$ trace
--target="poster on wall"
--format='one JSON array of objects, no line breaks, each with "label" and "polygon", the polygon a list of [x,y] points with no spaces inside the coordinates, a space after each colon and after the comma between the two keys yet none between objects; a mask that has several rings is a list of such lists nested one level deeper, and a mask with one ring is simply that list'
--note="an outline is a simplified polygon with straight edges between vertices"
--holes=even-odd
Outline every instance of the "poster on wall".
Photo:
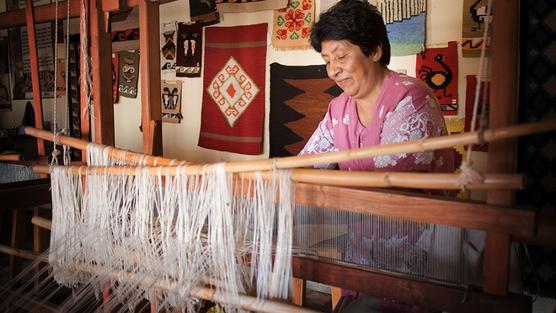
[{"label": "poster on wall", "polygon": [[[32,99],[33,95],[32,93],[31,72],[30,57],[27,32],[25,27],[11,28],[8,33],[10,44],[11,87],[13,99]],[[54,86],[54,47],[53,43],[54,37],[52,23],[36,24],[36,39],[39,74],[39,79],[42,98],[51,98],[55,95]]]},{"label": "poster on wall", "polygon": [[458,69],[457,46],[457,42],[453,41],[448,43],[448,47],[442,48],[428,48],[421,53],[417,53],[416,64],[416,76],[425,82],[434,92],[440,104],[443,115],[458,115]]},{"label": "poster on wall", "polygon": [[9,86],[9,73],[8,50],[8,44],[7,37],[3,36],[0,36],[0,111],[12,111],[11,94]]},{"label": "poster on wall", "polygon": [[[488,0],[464,0],[463,5],[463,19],[462,38],[461,42],[462,48],[462,57],[480,57],[481,53],[481,50],[485,44],[483,39],[484,35],[485,25],[491,21],[487,15],[488,7]],[[487,35],[486,49],[487,47],[486,54],[488,57],[489,39]]]}]

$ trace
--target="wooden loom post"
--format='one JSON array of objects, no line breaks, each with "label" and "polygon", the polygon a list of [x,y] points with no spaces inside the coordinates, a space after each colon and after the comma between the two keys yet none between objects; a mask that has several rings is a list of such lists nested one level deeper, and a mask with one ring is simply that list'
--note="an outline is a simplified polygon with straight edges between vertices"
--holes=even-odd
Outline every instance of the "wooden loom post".
[{"label": "wooden loom post", "polygon": [[[490,108],[489,127],[501,127],[515,124],[517,99],[517,43],[519,2],[514,0],[493,0],[493,7],[494,17],[492,23],[491,68],[492,76],[490,90]],[[486,236],[483,265],[484,277],[483,287],[485,292],[500,295],[506,294],[508,289],[508,282],[510,250],[510,234],[487,232]],[[515,171],[516,161],[516,139],[507,139],[501,141],[490,143],[489,146],[487,171],[496,171],[511,172]],[[487,191],[487,204],[510,206],[514,203],[512,191]]]},{"label": "wooden loom post", "polygon": [[141,123],[143,135],[143,146],[145,154],[154,155],[162,155],[163,150],[162,145],[161,102],[161,82],[160,67],[159,44],[160,40],[159,35],[159,3],[155,1],[145,0],[138,0],[139,14],[140,38],[140,52],[141,50],[140,63],[141,105],[142,109]]},{"label": "wooden loom post", "polygon": [[93,89],[92,91],[94,118],[94,142],[115,146],[114,127],[114,114],[112,94],[112,73],[108,65],[111,64],[111,36],[108,30],[102,9],[102,0],[90,0],[90,22],[91,56],[92,85]]},{"label": "wooden loom post", "polygon": [[[37,48],[36,44],[35,25],[33,2],[32,0],[25,0],[25,13],[27,33],[28,35],[30,64],[31,70],[32,87],[33,97],[33,105],[35,120],[35,127],[43,129],[43,119],[42,104],[40,82],[38,60]],[[37,138],[37,151],[39,156],[46,156],[44,140]]]},{"label": "wooden loom post", "polygon": [[[88,39],[86,47],[82,44],[84,37],[89,38],[89,30],[90,28],[89,19],[86,13],[86,8],[89,8],[89,0],[80,0],[80,16],[79,14],[80,21],[80,57],[79,61],[80,65],[80,87],[80,112],[89,112],[88,103],[88,96],[91,91],[89,88],[90,87],[86,78],[89,74],[85,65],[91,60],[86,60],[86,52],[91,45]],[[89,114],[84,114],[80,113],[80,127],[81,139],[88,141],[90,140],[90,123]],[[87,162],[86,158],[87,154],[85,150],[81,149],[81,159],[83,163]]]}]

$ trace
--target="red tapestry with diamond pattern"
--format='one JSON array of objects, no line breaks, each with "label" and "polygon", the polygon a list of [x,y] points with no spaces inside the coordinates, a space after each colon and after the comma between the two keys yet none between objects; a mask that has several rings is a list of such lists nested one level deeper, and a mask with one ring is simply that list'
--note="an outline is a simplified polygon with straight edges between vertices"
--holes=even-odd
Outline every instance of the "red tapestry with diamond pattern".
[{"label": "red tapestry with diamond pattern", "polygon": [[264,131],[265,70],[266,66],[267,32],[267,24],[259,24],[231,27],[208,27],[205,31],[205,62],[203,84],[203,100],[199,141],[199,146],[211,149],[252,155],[261,154]]}]

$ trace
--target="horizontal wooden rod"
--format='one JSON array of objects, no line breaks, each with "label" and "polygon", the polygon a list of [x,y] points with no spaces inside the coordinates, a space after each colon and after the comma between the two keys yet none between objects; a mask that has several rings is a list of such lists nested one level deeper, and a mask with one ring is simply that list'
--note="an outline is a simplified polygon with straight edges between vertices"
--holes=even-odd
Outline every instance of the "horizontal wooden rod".
[{"label": "horizontal wooden rod", "polygon": [[[22,9],[0,13],[0,29],[1,29],[26,25],[25,10]],[[56,3],[34,6],[34,20],[36,24],[46,22],[54,21],[56,14]],[[80,1],[70,1],[70,18],[79,17],[79,9]],[[59,20],[67,18],[67,1],[58,3],[58,16]]]},{"label": "horizontal wooden rod", "polygon": [[47,258],[46,257],[42,258],[40,253],[29,250],[20,249],[11,247],[6,245],[0,244],[0,253],[3,253],[26,259],[33,260],[41,259],[42,261],[47,262]]},{"label": "horizontal wooden rod", "polygon": [[[234,298],[230,295],[216,292],[214,289],[207,287],[198,287],[192,287],[190,294],[192,297],[216,302],[216,303],[229,304],[233,305],[237,302],[242,308],[250,311],[276,313],[284,312],[311,313],[315,313],[315,311],[305,308],[292,305],[288,303],[267,300],[240,294],[238,298]],[[77,270],[99,275],[107,275],[109,279],[141,284],[148,282],[150,287],[161,290],[171,291],[176,289],[176,283],[170,282],[158,281],[151,283],[154,279],[150,280],[145,276],[123,271],[115,271],[108,273],[100,273],[99,269],[93,266],[75,264]]]},{"label": "horizontal wooden rod", "polygon": [[[548,118],[542,121],[517,125],[495,129],[487,129],[481,135],[478,131],[423,139],[405,142],[374,146],[356,149],[337,151],[319,154],[314,154],[249,161],[238,161],[225,163],[225,171],[232,172],[263,171],[264,170],[307,167],[316,165],[343,162],[352,160],[404,153],[411,153],[441,149],[461,145],[478,144],[482,142],[488,142],[545,132],[556,130],[556,118]],[[52,134],[47,135],[27,126],[24,131],[28,135],[52,141]],[[206,164],[189,164],[191,173],[201,173],[207,170]],[[79,140],[80,145],[73,146],[79,142],[75,140],[67,139],[66,145],[80,149],[86,149],[86,144]],[[65,136],[60,136],[60,143],[64,143],[61,139]]]},{"label": "horizontal wooden rod", "polygon": [[[112,158],[121,158],[127,160],[137,160],[141,159],[142,164],[149,165],[158,165],[162,166],[173,165],[183,165],[190,164],[189,162],[160,157],[156,157],[144,154],[116,148],[110,146],[98,145],[105,149]],[[60,135],[58,139],[59,144],[66,145],[79,150],[85,151],[87,150],[87,146],[90,142],[70,136]],[[24,130],[26,135],[52,142],[54,141],[54,134],[51,132],[31,127],[25,127]]]},{"label": "horizontal wooden rod", "polygon": [[[390,188],[394,187],[405,188],[452,190],[458,190],[464,188],[472,190],[513,189],[523,189],[523,176],[519,174],[485,174],[482,182],[467,184],[463,186],[458,183],[459,174],[437,173],[378,172],[344,171],[311,169],[293,169],[291,179],[296,182],[334,186],[365,187],[373,187]],[[195,167],[185,167],[181,168],[175,166],[155,167],[116,166],[104,167],[82,166],[71,166],[72,175],[120,175],[131,176],[136,175],[144,170],[148,171],[149,175],[169,175],[173,176],[179,173],[190,175],[198,174]],[[48,174],[51,168],[45,165],[37,165],[32,168],[37,174]],[[255,172],[242,172],[238,176],[245,179],[255,179]],[[271,171],[266,171],[261,173],[264,179],[269,179],[272,175]]]},{"label": "horizontal wooden rod", "polygon": [[0,154],[0,161],[18,161],[22,160],[22,158],[21,154]]},{"label": "horizontal wooden rod", "polygon": [[522,295],[514,295],[500,296],[483,293],[473,288],[454,287],[426,281],[419,280],[405,276],[373,271],[366,268],[329,263],[324,261],[299,257],[294,257],[292,263],[293,276],[329,285],[357,291],[380,298],[395,299],[403,303],[416,304],[426,308],[455,313],[480,312],[489,313],[494,312],[517,313],[530,312],[531,304],[530,297]]},{"label": "horizontal wooden rod", "polygon": [[41,217],[36,216],[31,218],[31,223],[44,229],[51,230],[52,224],[51,220]]},{"label": "horizontal wooden rod", "polygon": [[516,235],[531,238],[535,233],[536,214],[535,210],[511,208],[484,204],[484,203],[437,197],[420,194],[410,194],[406,192],[401,192],[377,190],[367,190],[352,188],[297,183],[295,189],[295,203],[299,205],[306,205],[314,207],[368,214],[411,221],[454,226],[469,229],[475,229]]}]

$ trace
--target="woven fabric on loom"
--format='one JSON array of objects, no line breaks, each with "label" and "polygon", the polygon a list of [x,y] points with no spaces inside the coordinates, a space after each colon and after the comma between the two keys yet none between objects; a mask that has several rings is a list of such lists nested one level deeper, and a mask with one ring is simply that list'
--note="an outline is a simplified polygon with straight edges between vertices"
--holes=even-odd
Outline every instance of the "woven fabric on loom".
[{"label": "woven fabric on loom", "polygon": [[273,10],[286,8],[288,4],[288,0],[216,0],[217,8],[219,12],[228,13],[249,12],[253,12],[265,10]]},{"label": "woven fabric on loom", "polygon": [[270,65],[271,74],[270,97],[270,157],[297,155],[315,130],[325,114],[330,100],[341,93],[341,89],[327,76],[325,65],[299,66],[287,66],[274,63]]},{"label": "woven fabric on loom", "polygon": [[265,79],[267,36],[267,24],[259,24],[231,27],[210,27],[205,30],[205,61],[203,83],[204,87],[199,146],[211,149],[253,155],[262,153],[264,119]]},{"label": "woven fabric on loom", "polygon": [[416,66],[416,76],[427,83],[428,86],[433,90],[439,101],[443,115],[458,115],[458,73],[457,42],[453,41],[448,43],[448,47],[444,48],[428,48],[417,55]]},{"label": "woven fabric on loom", "polygon": [[314,0],[290,0],[287,8],[274,11],[272,38],[272,43],[273,47],[279,50],[302,49],[310,49],[309,38],[314,21],[315,11]]},{"label": "woven fabric on loom", "polygon": [[[483,44],[483,39],[485,24],[485,18],[487,10],[487,0],[464,0],[463,4],[462,35],[462,57],[480,57]],[[489,55],[487,46],[486,56]]]}]

